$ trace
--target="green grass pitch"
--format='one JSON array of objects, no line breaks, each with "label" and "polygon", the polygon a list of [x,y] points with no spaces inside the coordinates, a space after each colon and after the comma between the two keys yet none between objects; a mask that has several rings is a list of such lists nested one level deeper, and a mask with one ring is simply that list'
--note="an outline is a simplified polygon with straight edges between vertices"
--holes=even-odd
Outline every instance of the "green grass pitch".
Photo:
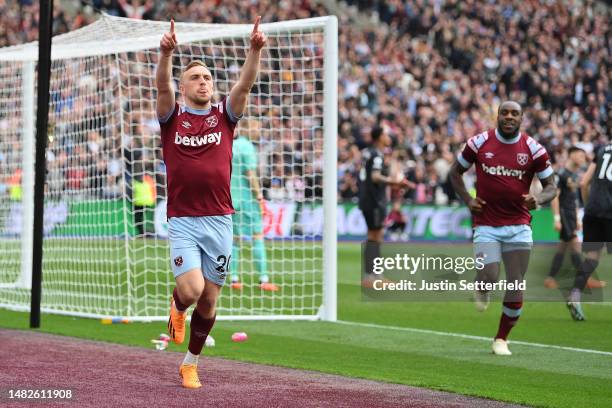
[{"label": "green grass pitch", "polygon": [[[420,386],[530,405],[548,407],[609,407],[612,397],[612,306],[608,303],[584,304],[587,322],[574,323],[561,302],[526,302],[523,315],[509,338],[523,343],[510,345],[514,355],[508,358],[491,355],[488,338],[494,335],[502,306],[497,301],[485,313],[477,313],[470,302],[363,302],[359,285],[360,249],[358,244],[340,244],[338,254],[338,317],[343,323],[277,321],[237,322],[219,321],[212,333],[216,340],[216,347],[206,350],[206,354],[232,359],[315,370],[349,376]],[[43,314],[41,331],[152,348],[150,341],[164,331],[165,323],[137,323],[126,325],[103,325],[97,320]],[[0,327],[26,329],[28,324],[28,314],[0,310]],[[415,250],[431,253],[460,251],[453,245],[435,244],[423,245],[415,244]],[[547,259],[532,256],[529,274],[547,270]],[[232,343],[229,339],[234,331],[247,331],[250,339],[244,343]],[[602,272],[611,270],[609,257],[602,264]],[[471,335],[476,337],[452,337],[448,333]],[[171,345],[170,350],[183,351],[186,347]],[[542,345],[561,346],[566,348],[541,347]]]}]

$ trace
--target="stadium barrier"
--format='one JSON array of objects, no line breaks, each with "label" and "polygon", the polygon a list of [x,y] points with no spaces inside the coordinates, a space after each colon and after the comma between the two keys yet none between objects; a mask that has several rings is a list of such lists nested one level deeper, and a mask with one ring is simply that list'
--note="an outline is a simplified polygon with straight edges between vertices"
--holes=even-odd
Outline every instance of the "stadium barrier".
[{"label": "stadium barrier", "polygon": [[[124,211],[124,206],[129,205],[122,200],[91,200],[82,202],[49,202],[45,207],[45,232],[46,236],[63,237],[77,236],[100,237],[124,236],[126,230],[131,237],[139,234],[132,219],[127,220],[128,229],[124,229],[124,217],[131,211]],[[467,207],[459,206],[405,205],[401,208],[407,220],[405,231],[410,240],[435,240],[468,241],[472,234],[470,216]],[[320,237],[323,232],[323,208],[321,204],[277,203],[269,202],[268,206],[269,212],[264,218],[264,231],[267,239],[291,238],[297,236],[311,236]],[[362,240],[368,230],[358,206],[349,202],[337,205],[337,231],[339,240]],[[553,228],[553,216],[550,208],[543,208],[532,212],[533,218],[532,222],[534,242],[549,242],[558,240],[558,235]],[[144,214],[155,228],[155,236],[167,239],[166,200],[157,203],[155,210]],[[15,236],[21,234],[21,203],[16,202],[11,205],[5,225],[0,226],[0,236]]]}]

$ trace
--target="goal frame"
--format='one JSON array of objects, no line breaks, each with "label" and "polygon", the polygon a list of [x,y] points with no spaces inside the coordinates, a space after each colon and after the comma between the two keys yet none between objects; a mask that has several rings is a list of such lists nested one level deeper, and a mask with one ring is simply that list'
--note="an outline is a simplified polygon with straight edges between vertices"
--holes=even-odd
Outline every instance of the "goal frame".
[{"label": "goal frame", "polygon": [[[338,21],[334,15],[290,21],[263,24],[259,27],[265,34],[298,32],[305,29],[322,28],[324,37],[323,82],[323,163],[323,209],[324,223],[322,240],[323,254],[323,266],[322,303],[316,315],[221,315],[218,320],[314,320],[337,321],[337,145]],[[22,159],[23,166],[22,181],[22,209],[21,264],[20,275],[13,284],[0,284],[0,288],[32,289],[32,261],[34,210],[35,128],[35,68],[38,58],[37,42],[5,48],[0,54],[0,61],[18,61],[23,63],[22,74],[23,81],[22,100],[22,109],[24,121]],[[159,47],[159,35],[152,35],[135,38],[114,38],[110,40],[90,41],[86,47],[76,47],[72,44],[62,42],[62,38],[70,38],[74,32],[54,37],[51,53],[51,61],[73,58],[97,56],[144,50]],[[209,29],[203,32],[181,34],[181,41],[185,43],[205,40],[222,39],[243,35],[248,37],[252,29],[252,25],[178,23],[177,25],[191,25]],[[46,313],[93,318],[119,317],[100,314],[60,310],[42,306],[41,310]],[[118,316],[131,321],[166,321],[168,316],[131,316]],[[21,311],[30,311],[29,305],[17,305],[0,302],[0,308]],[[104,15],[104,19],[129,20],[122,18]],[[125,131],[122,125],[120,137],[125,138]],[[150,22],[154,24],[167,25],[163,22]],[[128,284],[132,279],[128,271]]]}]

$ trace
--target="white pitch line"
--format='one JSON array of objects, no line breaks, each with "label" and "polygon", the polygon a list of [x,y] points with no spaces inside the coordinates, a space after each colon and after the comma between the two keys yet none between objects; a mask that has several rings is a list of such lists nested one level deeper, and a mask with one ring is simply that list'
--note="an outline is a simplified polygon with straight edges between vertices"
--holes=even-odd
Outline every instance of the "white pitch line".
[{"label": "white pitch line", "polygon": [[612,302],[583,302],[583,304],[595,305],[596,306],[612,307]]},{"label": "white pitch line", "polygon": [[[338,320],[334,323],[340,324],[390,330],[401,331],[442,336],[462,338],[474,340],[491,342],[492,338],[487,337],[470,335],[458,333],[436,331],[432,330],[405,327],[382,325],[370,323],[364,323]],[[545,344],[511,340],[510,339],[509,344],[515,344],[534,347],[554,349],[568,351],[601,355],[612,356],[612,352],[563,346]]]}]

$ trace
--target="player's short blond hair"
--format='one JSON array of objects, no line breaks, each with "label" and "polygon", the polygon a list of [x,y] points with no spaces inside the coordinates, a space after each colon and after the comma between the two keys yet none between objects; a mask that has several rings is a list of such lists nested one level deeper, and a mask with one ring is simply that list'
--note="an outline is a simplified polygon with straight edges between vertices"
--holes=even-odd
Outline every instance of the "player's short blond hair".
[{"label": "player's short blond hair", "polygon": [[180,82],[182,82],[184,74],[193,67],[200,66],[204,68],[213,74],[203,61],[199,60],[193,60],[188,63],[188,64],[182,71],[180,77]]}]

